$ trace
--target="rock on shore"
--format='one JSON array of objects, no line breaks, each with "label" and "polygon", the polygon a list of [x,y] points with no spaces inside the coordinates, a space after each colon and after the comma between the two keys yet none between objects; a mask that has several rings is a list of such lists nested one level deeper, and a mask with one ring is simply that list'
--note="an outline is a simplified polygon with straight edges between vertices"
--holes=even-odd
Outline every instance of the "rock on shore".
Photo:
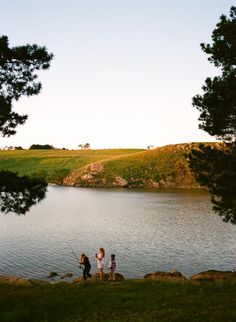
[{"label": "rock on shore", "polygon": [[170,280],[186,280],[188,279],[179,272],[177,271],[168,272],[158,271],[153,273],[147,274],[144,277],[144,279],[153,280],[165,281]]},{"label": "rock on shore", "polygon": [[35,278],[30,279],[22,278],[24,277],[10,276],[0,275],[0,283],[14,284],[15,285],[26,286],[39,285],[48,284],[50,283],[39,279],[33,279]]},{"label": "rock on shore", "polygon": [[195,281],[213,281],[234,280],[236,283],[236,272],[226,271],[221,271],[209,270],[207,271],[201,272],[191,277],[190,280]]},{"label": "rock on shore", "polygon": [[[100,281],[100,277],[99,273],[94,273],[96,274],[93,274],[91,278],[89,280],[94,282],[98,282]],[[119,273],[115,273],[115,281],[120,281],[124,280],[124,279],[123,275]],[[79,283],[84,281],[82,275],[81,277],[75,278],[73,281],[73,283]],[[104,280],[102,281],[109,281],[109,274],[105,273],[104,274]]]},{"label": "rock on shore", "polygon": [[[236,282],[236,272],[226,271],[221,271],[209,270],[197,274],[190,277],[190,281],[196,282],[215,281],[215,282],[220,281],[225,281]],[[10,284],[22,286],[26,286],[41,285],[50,284],[50,282],[43,280],[33,278],[29,279],[23,277],[13,276],[0,275],[0,284]],[[177,271],[168,272],[159,271],[147,274],[144,277],[145,280],[166,281],[184,281],[189,280],[181,273]],[[70,284],[72,283],[77,284],[83,281],[83,276],[78,277],[73,279],[73,282],[71,278],[72,276],[66,276],[69,274],[65,274],[65,277],[61,278],[58,278],[58,280],[53,280],[53,284],[58,283]],[[96,282],[100,282],[100,276],[98,273],[94,273],[89,281]],[[119,273],[116,273],[115,276],[116,277],[115,281],[123,281],[124,279],[123,275]],[[104,281],[109,281],[109,274],[105,273],[104,276]],[[66,277],[70,278],[68,281],[63,281]]]}]

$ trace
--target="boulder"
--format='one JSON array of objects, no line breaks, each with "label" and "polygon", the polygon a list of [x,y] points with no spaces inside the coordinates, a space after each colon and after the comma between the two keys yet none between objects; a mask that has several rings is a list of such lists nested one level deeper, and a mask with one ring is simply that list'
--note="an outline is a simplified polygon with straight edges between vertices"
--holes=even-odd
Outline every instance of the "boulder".
[{"label": "boulder", "polygon": [[[101,282],[99,273],[95,273],[95,275],[94,273],[90,279],[87,280],[94,282]],[[116,273],[115,274],[115,281],[120,281],[124,280],[124,278],[122,274]],[[73,281],[74,284],[79,283],[84,282],[83,276],[82,276],[75,278]],[[115,282],[113,280],[109,280],[109,275],[108,273],[104,273],[104,279],[103,281]]]},{"label": "boulder", "polygon": [[0,283],[8,283],[9,279],[9,276],[1,275],[0,276]]},{"label": "boulder", "polygon": [[84,281],[83,276],[81,276],[76,278],[73,280],[73,283],[76,284]]},{"label": "boulder", "polygon": [[58,281],[53,284],[67,285],[70,285],[71,283],[67,281],[61,280]]},{"label": "boulder", "polygon": [[60,275],[56,272],[49,272],[48,276],[46,277],[50,278]]},{"label": "boulder", "polygon": [[49,282],[47,281],[42,280],[33,278],[28,280],[30,281],[29,282],[33,285],[42,285],[49,284]]},{"label": "boulder", "polygon": [[71,273],[64,273],[66,274],[62,274],[60,278],[61,279],[69,278],[73,277],[73,274]]},{"label": "boulder", "polygon": [[121,187],[126,187],[128,183],[125,179],[119,176],[118,176],[114,178],[112,183],[114,186]]},{"label": "boulder", "polygon": [[[98,273],[96,273],[92,275],[91,280],[92,281],[97,282],[101,281],[100,278],[100,274]],[[123,275],[119,273],[115,273],[115,281],[120,281],[124,280],[124,279]],[[108,273],[104,273],[104,281],[110,281],[109,279],[109,275]],[[112,283],[112,280],[111,281]]]},{"label": "boulder", "polygon": [[26,278],[18,277],[19,278],[14,278],[9,280],[9,283],[16,284],[14,285],[28,286],[32,286],[31,282],[27,279]]},{"label": "boulder", "polygon": [[160,184],[152,179],[148,179],[146,182],[147,186],[151,188],[160,188]]},{"label": "boulder", "polygon": [[22,277],[12,276],[5,276],[1,275],[0,278],[0,283],[6,283],[10,284],[26,286],[30,286],[32,285],[30,281],[27,279]]},{"label": "boulder", "polygon": [[102,163],[92,163],[94,164],[90,164],[88,167],[90,171],[97,173],[102,172],[104,168],[104,164]]},{"label": "boulder", "polygon": [[94,179],[93,175],[89,174],[86,174],[81,176],[81,180],[88,181],[90,181]]},{"label": "boulder", "polygon": [[201,272],[191,277],[190,280],[195,281],[220,281],[227,280],[236,281],[236,272],[226,271],[219,271],[213,270],[209,270],[207,271]]},{"label": "boulder", "polygon": [[63,179],[63,184],[67,186],[75,186],[76,182],[80,175],[81,174],[77,171],[75,171],[71,173]]},{"label": "boulder", "polygon": [[144,279],[153,280],[158,280],[162,281],[171,280],[186,280],[188,279],[179,272],[177,271],[168,272],[158,271],[157,272],[146,274],[144,277]]}]

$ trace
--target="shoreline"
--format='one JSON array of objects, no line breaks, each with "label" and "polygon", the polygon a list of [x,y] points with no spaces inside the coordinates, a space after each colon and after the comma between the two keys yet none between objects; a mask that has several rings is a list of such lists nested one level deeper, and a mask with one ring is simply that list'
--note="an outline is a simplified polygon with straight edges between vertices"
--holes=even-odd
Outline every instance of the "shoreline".
[{"label": "shoreline", "polygon": [[155,272],[149,273],[145,275],[141,278],[124,278],[122,274],[116,272],[116,281],[109,281],[109,274],[107,273],[104,274],[104,279],[105,280],[101,281],[98,273],[94,273],[91,278],[84,282],[82,275],[77,276],[71,273],[64,273],[50,272],[47,277],[43,278],[34,278],[36,277],[27,278],[23,276],[9,275],[0,275],[0,284],[10,284],[26,286],[41,285],[52,284],[50,285],[61,284],[78,284],[88,282],[102,282],[107,283],[127,281],[183,281],[187,282],[198,281],[231,281],[236,282],[236,271],[226,271],[209,270],[200,272],[189,277],[184,276],[181,272],[175,271],[168,272],[162,271]]}]

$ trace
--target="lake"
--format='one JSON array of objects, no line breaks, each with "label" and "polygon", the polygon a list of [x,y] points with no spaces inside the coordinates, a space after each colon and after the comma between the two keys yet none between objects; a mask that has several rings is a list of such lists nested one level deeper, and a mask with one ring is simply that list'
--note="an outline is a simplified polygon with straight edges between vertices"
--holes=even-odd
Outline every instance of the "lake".
[{"label": "lake", "polygon": [[107,264],[110,253],[116,253],[117,271],[129,278],[142,277],[146,274],[155,271],[169,271],[175,269],[181,272],[188,277],[198,272],[210,269],[223,270],[231,270],[236,269],[236,226],[224,223],[220,217],[213,212],[210,197],[207,193],[201,190],[162,190],[154,191],[119,189],[92,189],[49,186],[46,200],[36,206],[32,207],[30,212],[25,215],[18,216],[14,214],[0,214],[1,233],[0,238],[0,274],[45,278],[50,271],[75,273],[76,275],[81,274],[72,251],[79,255],[83,252],[89,256],[92,266],[92,272],[96,272],[96,264],[94,256],[99,247],[104,247],[106,251],[105,264]]}]

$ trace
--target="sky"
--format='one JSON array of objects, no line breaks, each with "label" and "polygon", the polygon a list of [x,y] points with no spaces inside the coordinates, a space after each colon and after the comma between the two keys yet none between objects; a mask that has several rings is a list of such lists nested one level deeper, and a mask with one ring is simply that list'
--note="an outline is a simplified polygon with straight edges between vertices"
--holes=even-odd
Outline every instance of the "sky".
[{"label": "sky", "polygon": [[42,84],[42,90],[38,96],[23,97],[13,105],[15,111],[29,116],[26,124],[17,128],[17,134],[8,138],[0,138],[0,147],[12,145],[27,148],[33,144],[50,144],[55,147],[77,149],[79,144],[89,143],[93,149],[111,148],[146,148],[149,144],[155,147],[176,143],[210,141],[216,140],[198,128],[199,113],[192,105],[192,97],[200,93],[206,77],[217,75],[220,71],[207,61],[207,55],[200,49],[200,42],[211,42],[211,35],[221,14],[228,14],[233,2],[226,0],[171,0],[167,1],[159,0],[16,0],[7,1],[0,0],[0,35],[7,35],[11,46],[30,44],[35,43],[41,46],[46,46],[49,52],[53,52],[54,58],[48,71],[39,71],[39,79]]}]

